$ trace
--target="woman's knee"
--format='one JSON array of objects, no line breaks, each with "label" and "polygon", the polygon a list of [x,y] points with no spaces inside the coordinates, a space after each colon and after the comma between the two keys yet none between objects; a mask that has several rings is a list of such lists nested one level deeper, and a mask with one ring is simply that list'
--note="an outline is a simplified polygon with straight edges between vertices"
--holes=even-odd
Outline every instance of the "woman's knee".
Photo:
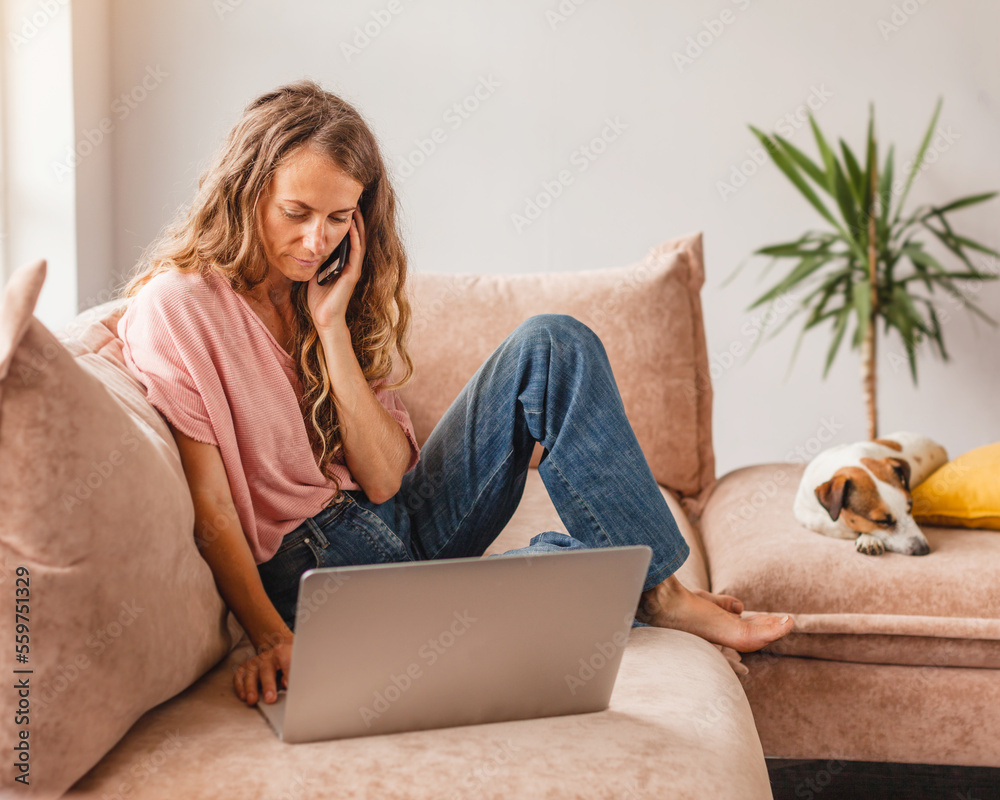
[{"label": "woman's knee", "polygon": [[516,329],[515,333],[533,343],[548,346],[555,344],[562,346],[569,345],[580,349],[596,351],[604,355],[603,345],[596,333],[588,326],[572,315],[555,313],[544,313],[531,316]]}]

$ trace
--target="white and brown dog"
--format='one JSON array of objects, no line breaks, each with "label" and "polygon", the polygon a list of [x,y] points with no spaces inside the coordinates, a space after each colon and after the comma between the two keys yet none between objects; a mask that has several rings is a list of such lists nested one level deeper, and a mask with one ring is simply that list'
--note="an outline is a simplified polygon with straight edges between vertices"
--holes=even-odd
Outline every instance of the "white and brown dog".
[{"label": "white and brown dog", "polygon": [[855,539],[858,552],[878,556],[886,550],[909,555],[926,555],[930,546],[911,515],[912,503],[911,490],[947,461],[946,450],[925,436],[907,432],[898,432],[875,440],[835,446],[818,454],[806,467],[794,503],[794,514],[799,522],[810,529],[831,537]]}]

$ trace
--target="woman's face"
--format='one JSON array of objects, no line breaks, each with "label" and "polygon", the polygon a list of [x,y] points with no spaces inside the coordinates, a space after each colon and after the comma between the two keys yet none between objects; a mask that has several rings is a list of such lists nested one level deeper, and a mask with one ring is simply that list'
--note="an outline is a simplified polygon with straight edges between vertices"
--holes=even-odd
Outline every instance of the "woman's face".
[{"label": "woman's face", "polygon": [[307,145],[294,152],[277,169],[258,204],[258,213],[262,243],[269,265],[269,275],[273,284],[280,285],[282,276],[290,281],[309,281],[317,272],[319,267],[348,233],[353,213],[364,187],[345,173],[329,159]]}]

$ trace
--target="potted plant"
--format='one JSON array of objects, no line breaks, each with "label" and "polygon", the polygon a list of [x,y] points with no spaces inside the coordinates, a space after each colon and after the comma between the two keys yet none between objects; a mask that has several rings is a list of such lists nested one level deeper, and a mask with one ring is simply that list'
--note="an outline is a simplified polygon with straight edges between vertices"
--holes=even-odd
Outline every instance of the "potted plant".
[{"label": "potted plant", "polygon": [[[947,361],[935,293],[938,287],[993,326],[997,324],[968,298],[959,282],[993,280],[999,276],[976,267],[970,255],[978,253],[1000,258],[999,252],[957,233],[947,217],[954,212],[993,199],[997,192],[976,193],[942,205],[921,205],[904,216],[904,205],[934,135],[941,106],[939,99],[924,139],[904,181],[894,175],[894,148],[890,146],[880,170],[874,126],[874,108],[870,106],[863,165],[842,138],[837,153],[821,132],[810,112],[809,120],[820,157],[816,162],[783,138],[749,126],[779,168],[829,225],[823,230],[809,230],[798,239],[757,249],[752,255],[771,257],[770,265],[787,258],[793,263],[789,272],[749,306],[749,310],[802,290],[796,305],[772,336],[802,312],[808,314],[792,355],[793,364],[804,333],[832,319],[832,336],[823,373],[825,379],[853,319],[852,349],[861,349],[863,391],[867,409],[869,438],[877,438],[876,373],[876,323],[881,318],[885,335],[893,328],[902,338],[914,384],[917,380],[916,347],[927,339]],[[949,270],[925,246],[927,240],[939,242],[961,265]]]}]

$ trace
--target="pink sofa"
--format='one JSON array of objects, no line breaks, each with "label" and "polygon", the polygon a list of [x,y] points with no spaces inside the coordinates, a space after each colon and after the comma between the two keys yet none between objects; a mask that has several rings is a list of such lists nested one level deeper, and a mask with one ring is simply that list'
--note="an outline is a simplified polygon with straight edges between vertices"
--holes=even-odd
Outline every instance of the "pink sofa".
[{"label": "pink sofa", "polygon": [[[44,278],[44,262],[20,269],[6,288],[0,326],[0,476],[14,502],[0,520],[0,557],[11,598],[18,566],[30,573],[30,747],[26,760],[31,788],[17,787],[18,767],[4,759],[0,791],[15,796],[93,798],[305,798],[580,797],[770,798],[765,761],[748,703],[735,672],[719,649],[688,633],[640,627],[631,633],[609,709],[599,713],[299,745],[280,743],[257,710],[242,705],[231,689],[232,668],[252,652],[242,631],[222,602],[192,536],[193,510],[175,445],[164,422],[124,367],[114,325],[123,308],[115,301],[83,313],[55,336],[30,314]],[[687,522],[678,495],[698,491],[713,472],[709,422],[710,397],[690,391],[697,362],[705,360],[697,293],[702,279],[698,236],[667,243],[637,265],[576,276],[574,292],[565,291],[566,276],[510,277],[415,275],[413,353],[421,376],[404,394],[422,440],[481,360],[527,315],[543,311],[574,313],[605,335],[631,413],[664,493],[693,549],[680,574],[689,586],[709,587],[697,533]],[[534,468],[520,507],[490,552],[521,546],[536,532],[563,527]],[[16,695],[1,693],[0,740],[14,743],[27,726],[15,724]],[[673,338],[651,336],[665,307],[684,323]],[[646,296],[645,316],[622,320],[622,305]],[[432,501],[435,487],[418,487],[409,502]],[[669,365],[682,372],[662,384],[657,376]],[[1,629],[12,643],[15,631],[7,614]],[[679,410],[665,420],[663,408]]]},{"label": "pink sofa", "polygon": [[[795,613],[800,627],[771,652],[743,657],[750,672],[738,679],[720,650],[689,634],[650,628],[633,629],[608,711],[591,714],[301,745],[282,745],[257,711],[241,705],[231,690],[231,669],[251,652],[192,541],[193,511],[173,437],[123,365],[114,325],[123,308],[116,301],[93,309],[55,336],[30,315],[44,276],[43,263],[21,269],[7,286],[0,315],[0,478],[13,502],[0,521],[0,581],[13,588],[19,565],[30,573],[31,720],[29,765],[34,796],[113,798],[573,797],[771,797],[764,757],[882,760],[1000,766],[998,640],[997,574],[1000,537],[986,532],[931,530],[931,556],[863,558],[850,545],[800,529],[790,512],[800,464],[763,465],[716,478],[711,433],[712,394],[700,301],[704,273],[700,234],[667,241],[630,266],[570,274],[512,275],[413,274],[415,381],[402,392],[421,443],[475,368],[518,323],[534,313],[570,313],[593,328],[605,344],[629,415],[648,462],[692,549],[679,574],[688,586],[738,593],[751,609]],[[531,470],[519,509],[489,553],[520,546],[538,531],[562,529],[536,470]],[[1,740],[15,743],[25,727],[14,722],[18,698],[6,691],[0,721]],[[17,761],[3,765],[0,792],[17,790]],[[436,487],[420,487],[408,502],[432,502]],[[8,614],[0,632],[14,642],[14,625]]]}]

